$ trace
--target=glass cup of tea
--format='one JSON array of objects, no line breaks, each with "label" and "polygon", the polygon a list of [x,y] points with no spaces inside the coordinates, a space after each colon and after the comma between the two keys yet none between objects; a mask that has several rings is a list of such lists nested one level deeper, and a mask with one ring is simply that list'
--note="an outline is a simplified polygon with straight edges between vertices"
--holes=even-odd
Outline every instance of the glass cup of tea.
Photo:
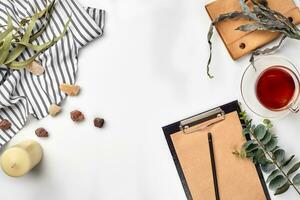
[{"label": "glass cup of tea", "polygon": [[264,56],[255,60],[254,65],[250,64],[246,69],[242,77],[240,88],[242,97],[245,103],[250,110],[262,117],[271,119],[284,117],[290,113],[296,113],[300,110],[299,105],[300,81],[300,74],[296,67],[288,60],[282,57],[268,56]]}]

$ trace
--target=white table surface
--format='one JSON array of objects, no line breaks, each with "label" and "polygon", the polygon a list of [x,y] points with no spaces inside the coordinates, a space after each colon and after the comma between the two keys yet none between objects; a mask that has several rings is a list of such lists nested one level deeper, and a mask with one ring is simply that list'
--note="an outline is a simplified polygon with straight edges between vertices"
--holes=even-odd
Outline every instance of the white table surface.
[{"label": "white table surface", "polygon": [[[41,165],[29,174],[21,178],[10,178],[0,171],[0,199],[13,200],[80,200],[84,199],[91,200],[182,200],[186,198],[165,139],[161,127],[170,123],[232,100],[240,99],[239,84],[242,72],[248,63],[248,56],[236,62],[232,61],[218,35],[213,36],[214,48],[214,57],[211,69],[216,78],[210,81],[206,76],[206,66],[208,51],[206,37],[210,21],[203,7],[210,0],[80,0],[86,5],[102,8],[107,10],[105,36],[83,49],[79,58],[78,84],[83,88],[80,96],[67,98],[63,106],[63,113],[55,118],[48,117],[40,121],[32,119],[20,133],[10,142],[9,146],[26,139],[35,139],[41,143],[44,149],[44,158]],[[291,115],[284,119],[274,122],[281,146],[291,153],[297,153],[300,160],[300,115]],[[285,56],[300,66],[299,50],[300,42],[288,40],[277,55]],[[81,124],[74,124],[69,118],[69,112],[74,109],[80,109],[86,114],[87,120]],[[33,132],[37,127],[46,127],[50,133],[49,139],[38,139]],[[95,116],[104,117],[107,122],[105,128],[100,130],[93,127],[92,121]],[[300,199],[292,189],[281,197],[271,197],[275,200]]]}]

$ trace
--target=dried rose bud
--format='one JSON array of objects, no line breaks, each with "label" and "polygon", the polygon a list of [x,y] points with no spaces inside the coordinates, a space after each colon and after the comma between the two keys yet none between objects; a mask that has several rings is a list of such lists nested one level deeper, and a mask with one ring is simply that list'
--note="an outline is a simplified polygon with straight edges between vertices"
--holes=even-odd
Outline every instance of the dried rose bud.
[{"label": "dried rose bud", "polygon": [[39,128],[35,130],[35,134],[39,137],[48,137],[49,135],[47,131],[43,128]]},{"label": "dried rose bud", "polygon": [[54,117],[59,113],[61,112],[62,108],[59,106],[55,104],[52,104],[49,108],[49,114],[53,117]]},{"label": "dried rose bud", "polygon": [[80,91],[80,87],[76,85],[66,84],[64,83],[60,85],[60,90],[70,96],[76,96],[78,95]]},{"label": "dried rose bud", "polygon": [[11,122],[5,119],[1,121],[0,122],[0,129],[3,130],[7,130],[11,128]]},{"label": "dried rose bud", "polygon": [[105,120],[101,118],[95,118],[94,121],[94,126],[100,128],[102,128],[104,124]]},{"label": "dried rose bud", "polygon": [[80,122],[84,120],[85,118],[83,113],[77,110],[75,110],[70,113],[71,119],[75,122]]}]

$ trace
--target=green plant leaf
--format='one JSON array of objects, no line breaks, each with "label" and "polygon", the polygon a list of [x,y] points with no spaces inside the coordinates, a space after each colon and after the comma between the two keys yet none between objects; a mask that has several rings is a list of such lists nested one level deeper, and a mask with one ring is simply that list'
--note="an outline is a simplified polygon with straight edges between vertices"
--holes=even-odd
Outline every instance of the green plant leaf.
[{"label": "green plant leaf", "polygon": [[[21,43],[25,43],[26,45],[29,41],[31,36],[31,34],[38,19],[44,16],[45,16],[45,14],[49,12],[49,10],[53,8],[55,1],[52,1],[45,9],[41,11],[36,13],[32,16],[28,26],[21,40]],[[26,48],[26,46],[19,44],[12,50],[7,59],[4,63],[12,68],[18,68],[15,60],[21,55]],[[69,23],[68,21],[67,25]],[[20,65],[22,63],[21,61]]]},{"label": "green plant leaf", "polygon": [[41,52],[42,51],[50,46],[52,46],[54,43],[55,42],[54,39],[53,40],[43,43],[45,44],[35,45],[31,44],[27,42],[28,43],[24,42],[18,42],[16,43],[24,46],[27,48],[31,49],[35,51]]},{"label": "green plant leaf", "polygon": [[244,148],[245,152],[249,153],[259,148],[258,147],[258,146],[255,141],[251,140],[249,141],[248,141],[245,143],[244,144],[242,148],[243,150]]},{"label": "green plant leaf", "polygon": [[263,122],[265,125],[271,124],[271,121],[268,119],[264,119]]},{"label": "green plant leaf", "polygon": [[278,195],[282,194],[288,190],[290,186],[290,185],[287,181],[283,186],[277,189],[276,190],[274,194],[274,195]]},{"label": "green plant leaf", "polygon": [[289,175],[297,171],[300,167],[300,162],[299,162],[295,164],[294,164],[290,169],[287,174],[288,175]]},{"label": "green plant leaf", "polygon": [[[44,46],[43,47],[40,51],[37,51],[35,55],[31,57],[27,60],[18,62],[19,61],[14,61],[10,63],[9,63],[6,65],[12,69],[21,69],[25,67],[29,64],[34,61],[37,56],[39,56],[39,54],[49,48],[53,45],[63,37],[65,37],[64,36],[71,21],[71,18],[69,18],[69,19],[65,25],[64,24],[64,29],[62,33],[57,37],[52,40],[51,43],[49,42]],[[24,46],[21,44],[18,45],[25,47],[23,48],[26,48],[26,46]]]},{"label": "green plant leaf", "polygon": [[6,30],[0,34],[0,41],[4,40],[9,33],[13,31],[12,17],[8,14],[7,15],[8,19],[7,20],[7,30]]},{"label": "green plant leaf", "polygon": [[266,134],[266,130],[267,131],[265,126],[261,124],[257,126],[256,126],[253,133],[255,137],[259,140],[263,139]]},{"label": "green plant leaf", "polygon": [[276,149],[274,148],[276,148],[278,143],[278,139],[276,137],[272,136],[271,140],[265,145],[266,150],[270,152],[274,150]]},{"label": "green plant leaf", "polygon": [[37,32],[30,36],[29,42],[31,42],[35,40],[43,34],[43,33],[46,29],[48,24],[49,24],[50,18],[52,14],[52,12],[55,2],[55,0],[53,0],[50,5],[49,5],[47,9],[48,9],[46,13],[45,14],[45,15],[48,14],[47,18],[48,18],[47,20]]},{"label": "green plant leaf", "polygon": [[0,65],[4,64],[5,60],[7,57],[9,53],[9,51],[13,37],[12,32],[12,30],[6,37],[4,40],[4,42],[0,49],[1,54],[0,55]]},{"label": "green plant leaf", "polygon": [[245,128],[244,130],[243,128],[243,133],[244,137],[245,135],[249,135],[250,133],[250,129],[249,128]]},{"label": "green plant leaf", "polygon": [[284,162],[285,156],[285,151],[282,149],[277,149],[273,154],[273,155],[278,163],[282,164]]},{"label": "green plant leaf", "polygon": [[[26,47],[23,45],[19,44],[12,50],[7,59],[5,62],[6,66],[14,61],[22,54]],[[27,43],[28,42],[32,31],[37,20],[38,18],[36,13],[32,18],[30,22],[22,39],[21,38],[21,42]]]},{"label": "green plant leaf", "polygon": [[243,144],[242,148],[246,149],[252,145],[256,143],[255,142],[254,140],[250,140],[248,141]]},{"label": "green plant leaf", "polygon": [[294,184],[299,186],[300,184],[300,174],[298,174],[293,178],[293,182]]},{"label": "green plant leaf", "polygon": [[290,162],[294,159],[295,155],[292,155],[292,156],[288,158],[284,163],[283,161],[282,167],[287,167],[285,166],[289,165]]},{"label": "green plant leaf", "polygon": [[265,165],[269,163],[269,160],[267,160],[264,152],[262,149],[258,149],[256,152],[254,157],[255,161],[262,165]]},{"label": "green plant leaf", "polygon": [[272,134],[268,131],[267,131],[264,137],[261,141],[264,145],[268,143],[272,138]]},{"label": "green plant leaf", "polygon": [[280,175],[282,175],[281,171],[278,169],[277,169],[273,171],[268,177],[266,181],[268,183],[275,178]]},{"label": "green plant leaf", "polygon": [[280,188],[286,184],[286,180],[284,176],[282,175],[278,175],[280,176],[277,176],[273,179],[271,180],[269,184],[269,188],[272,190],[276,190]]},{"label": "green plant leaf", "polygon": [[15,69],[15,70],[24,68],[25,67],[34,61],[39,54],[37,52],[36,54],[29,58],[29,59],[22,61],[14,61],[7,66],[11,68],[11,69]]},{"label": "green plant leaf", "polygon": [[276,167],[275,166],[272,162],[269,162],[264,165],[261,165],[261,169],[266,173],[269,173],[273,171],[273,169],[274,171]]}]

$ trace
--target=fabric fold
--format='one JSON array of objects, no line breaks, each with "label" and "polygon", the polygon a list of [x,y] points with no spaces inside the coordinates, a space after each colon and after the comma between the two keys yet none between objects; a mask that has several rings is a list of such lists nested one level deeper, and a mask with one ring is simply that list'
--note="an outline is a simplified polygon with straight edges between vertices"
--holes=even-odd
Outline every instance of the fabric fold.
[{"label": "fabric fold", "polygon": [[[65,24],[71,16],[71,23],[67,32],[61,40],[44,52],[36,59],[45,69],[45,73],[37,77],[24,69],[20,70],[10,70],[7,76],[5,66],[0,66],[0,80],[5,80],[0,87],[0,119],[7,119],[12,123],[12,127],[8,130],[4,131],[0,131],[0,148],[5,144],[24,126],[29,115],[34,117],[40,119],[48,115],[48,110],[51,104],[59,104],[67,96],[59,90],[59,86],[63,83],[73,84],[76,82],[77,62],[79,50],[93,40],[103,35],[105,19],[104,21],[105,11],[103,10],[89,7],[85,8],[75,0],[56,0],[55,6],[48,26],[43,34],[32,43],[37,44],[41,44],[51,40],[62,32]],[[15,26],[23,17],[30,16],[37,10],[41,10],[46,6],[46,1],[42,0],[0,0],[0,24],[6,24],[7,16],[7,11],[11,15]],[[32,56],[34,52],[27,50],[21,55],[19,60],[24,60]],[[36,31],[42,25],[37,23]]]}]

